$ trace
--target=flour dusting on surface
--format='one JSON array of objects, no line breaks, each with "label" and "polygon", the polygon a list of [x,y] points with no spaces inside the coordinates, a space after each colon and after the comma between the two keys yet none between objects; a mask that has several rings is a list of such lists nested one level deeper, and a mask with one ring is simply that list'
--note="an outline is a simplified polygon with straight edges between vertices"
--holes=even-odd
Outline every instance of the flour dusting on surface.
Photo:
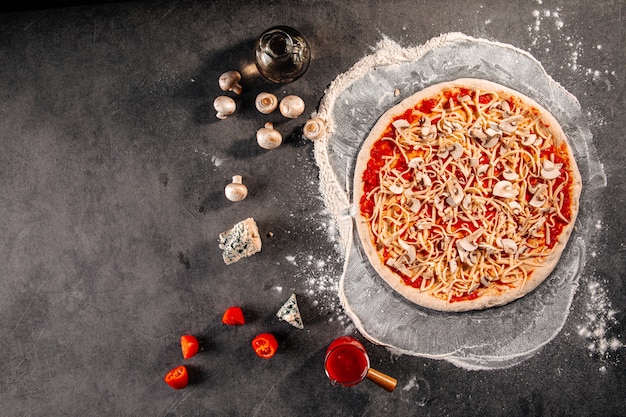
[{"label": "flour dusting on surface", "polygon": [[[616,71],[608,68],[592,68],[580,63],[583,59],[593,62],[599,61],[591,57],[586,57],[584,41],[577,31],[563,20],[561,7],[551,8],[541,7],[532,10],[532,23],[527,27],[531,42],[530,52],[549,53],[554,50],[567,51],[568,55],[566,60],[560,68],[566,68],[578,75],[583,75],[594,81],[604,84],[607,90],[611,89],[616,79]],[[599,44],[594,47],[597,53],[603,52],[603,46]]]},{"label": "flour dusting on surface", "polygon": [[[304,300],[316,310],[318,316],[323,318],[329,323],[336,323],[342,326],[342,331],[348,332],[353,331],[354,327],[345,313],[339,299],[338,292],[340,278],[344,261],[343,252],[338,241],[337,222],[329,212],[322,198],[319,194],[319,184],[316,178],[302,184],[300,189],[302,197],[298,202],[302,207],[297,208],[297,212],[291,212],[290,217],[302,219],[309,229],[303,238],[308,244],[304,250],[295,250],[284,255],[284,261],[296,270],[294,279],[299,287]],[[298,153],[296,165],[301,166],[310,155]],[[313,206],[317,206],[317,201],[309,201],[308,199],[321,201],[321,210],[309,210]]]},{"label": "flour dusting on surface", "polygon": [[223,161],[222,159],[214,155],[211,157],[211,161],[215,167],[218,167],[222,165]]},{"label": "flour dusting on surface", "polygon": [[614,353],[618,350],[624,347],[624,343],[619,339],[619,335],[615,334],[613,328],[617,323],[616,317],[617,311],[613,307],[606,290],[601,283],[595,280],[589,280],[586,284],[585,290],[586,302],[584,316],[584,323],[578,326],[578,334],[587,340],[588,343],[587,348],[589,356],[600,360],[602,364],[600,371],[606,371],[606,364],[612,361]]},{"label": "flour dusting on surface", "polygon": [[417,376],[412,376],[405,385],[401,387],[400,394],[400,400],[409,403],[414,404],[420,407],[425,407],[431,396],[430,384],[424,379]]},{"label": "flour dusting on surface", "polygon": [[339,276],[341,275],[340,264],[337,258],[338,254],[330,254],[323,257],[316,256],[309,253],[299,253],[294,255],[289,255],[285,257],[286,261],[298,269],[295,278],[297,282],[303,283],[305,288],[304,293],[310,304],[318,310],[319,315],[327,317],[327,322],[337,322],[348,330],[351,328],[351,323],[344,313],[338,296],[339,288]]}]

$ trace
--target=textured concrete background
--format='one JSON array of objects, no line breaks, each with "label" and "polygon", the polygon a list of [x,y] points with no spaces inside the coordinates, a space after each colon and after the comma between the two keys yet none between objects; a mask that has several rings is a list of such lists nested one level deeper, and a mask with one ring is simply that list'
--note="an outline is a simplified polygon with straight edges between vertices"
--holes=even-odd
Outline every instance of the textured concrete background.
[{"label": "textured concrete background", "polygon": [[[547,1],[497,2],[374,1],[210,1],[124,2],[0,14],[0,390],[1,416],[93,415],[141,416],[378,416],[382,415],[479,416],[615,416],[626,415],[624,348],[626,290],[624,286],[624,172],[626,124],[624,1]],[[368,53],[384,34],[404,45],[416,45],[451,30],[511,44],[535,55],[552,77],[580,100],[608,179],[598,237],[589,243],[589,260],[570,317],[560,335],[529,360],[503,371],[466,371],[443,361],[391,356],[383,347],[366,344],[375,368],[399,378],[399,387],[392,395],[367,382],[351,389],[332,388],[323,372],[323,350],[334,337],[355,331],[341,309],[334,289],[344,262],[336,250],[332,227],[320,197],[312,144],[299,136],[305,117],[290,121],[270,115],[286,138],[284,145],[268,153],[256,145],[253,134],[267,119],[252,109],[252,100],[261,90],[301,95],[312,113],[330,82]],[[311,41],[314,59],[306,75],[292,84],[276,87],[251,76],[244,80],[237,114],[222,122],[215,119],[211,101],[221,93],[216,82],[221,72],[250,64],[253,40],[267,27],[287,23],[301,30]],[[216,235],[250,215],[259,223],[264,249],[255,256],[227,267],[222,261]],[[306,329],[302,332],[274,319],[274,313],[293,291],[298,294]],[[258,359],[248,345],[253,336],[262,331],[273,331],[281,342],[278,354],[268,362]],[[184,391],[173,391],[161,380],[169,369],[185,362],[190,368],[193,383]],[[235,205],[223,198],[223,188],[234,174],[242,174],[251,192],[246,200]],[[220,321],[223,310],[234,303],[244,307],[248,325],[226,329]],[[196,357],[183,361],[177,339],[186,332],[198,336],[204,348]]]}]

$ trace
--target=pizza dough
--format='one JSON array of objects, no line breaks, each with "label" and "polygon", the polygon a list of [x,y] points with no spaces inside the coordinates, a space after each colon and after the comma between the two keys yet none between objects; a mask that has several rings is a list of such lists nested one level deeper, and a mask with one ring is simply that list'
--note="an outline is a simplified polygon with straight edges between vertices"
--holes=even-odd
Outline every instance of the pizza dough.
[{"label": "pizza dough", "polygon": [[565,135],[554,117],[533,100],[501,85],[478,79],[460,79],[431,86],[407,98],[382,115],[365,141],[356,161],[353,202],[357,209],[356,226],[364,252],[377,273],[396,291],[409,300],[421,306],[442,311],[468,311],[506,304],[530,292],[549,276],[565,247],[574,225],[581,188],[581,178]]}]

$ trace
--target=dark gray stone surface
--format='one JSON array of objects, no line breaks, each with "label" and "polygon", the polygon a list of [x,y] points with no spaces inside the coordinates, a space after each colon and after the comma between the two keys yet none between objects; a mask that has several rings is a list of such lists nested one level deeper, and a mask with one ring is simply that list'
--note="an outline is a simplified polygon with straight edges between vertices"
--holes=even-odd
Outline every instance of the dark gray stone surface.
[{"label": "dark gray stone surface", "polygon": [[[0,415],[231,416],[369,416],[392,415],[471,416],[615,416],[626,415],[624,350],[626,314],[624,217],[626,148],[621,143],[626,134],[623,110],[626,104],[624,1],[542,1],[526,2],[369,2],[278,1],[232,2],[171,1],[122,3],[0,14],[0,365]],[[404,45],[416,45],[451,30],[506,43],[533,53],[552,77],[580,100],[608,179],[597,235],[588,243],[589,259],[567,323],[559,335],[534,356],[513,368],[496,371],[465,371],[446,362],[413,357],[392,357],[383,347],[366,344],[375,367],[400,379],[398,389],[390,394],[368,382],[349,389],[331,387],[323,372],[324,349],[333,338],[355,330],[341,310],[333,285],[341,275],[342,263],[320,195],[312,145],[298,134],[305,118],[287,121],[278,115],[263,117],[252,108],[252,98],[262,90],[303,96],[309,113],[315,109],[331,81],[368,53],[384,34]],[[290,85],[274,86],[248,75],[237,114],[222,122],[215,119],[211,101],[221,93],[216,82],[221,72],[250,64],[253,40],[265,29],[276,24],[292,24],[310,39],[314,59],[305,76]],[[228,267],[222,261],[216,235],[249,215],[257,219],[263,239],[263,252]],[[274,319],[275,312],[293,291],[299,295],[306,330],[300,331]],[[281,342],[277,356],[267,361],[257,358],[248,344],[256,332],[273,331]],[[254,132],[270,118],[286,136],[283,147],[265,152],[254,142]],[[243,174],[251,195],[236,205],[224,199],[223,188],[233,174]],[[169,368],[185,363],[193,378],[187,390],[173,391],[162,380]],[[223,310],[234,303],[245,307],[248,325],[226,329],[220,321]],[[184,332],[197,335],[204,349],[193,359],[182,360],[178,339]],[[613,347],[601,348],[604,341],[614,341]]]}]

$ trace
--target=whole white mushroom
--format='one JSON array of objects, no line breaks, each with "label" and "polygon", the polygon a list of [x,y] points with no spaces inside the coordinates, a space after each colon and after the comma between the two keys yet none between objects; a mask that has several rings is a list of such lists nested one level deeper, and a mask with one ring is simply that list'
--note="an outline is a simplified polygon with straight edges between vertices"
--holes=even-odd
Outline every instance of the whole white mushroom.
[{"label": "whole white mushroom", "polygon": [[257,110],[263,114],[269,114],[273,112],[278,106],[278,101],[277,97],[273,94],[268,92],[262,92],[257,95],[255,102],[255,106]]},{"label": "whole white mushroom", "polygon": [[304,112],[305,108],[305,104],[303,100],[299,97],[295,95],[288,95],[281,100],[279,107],[280,112],[284,117],[291,118],[296,118],[300,116]]},{"label": "whole white mushroom", "polygon": [[241,201],[245,199],[248,194],[248,190],[246,186],[242,182],[242,175],[236,175],[232,177],[232,182],[225,186],[225,195],[228,200],[235,202]]},{"label": "whole white mushroom", "polygon": [[216,117],[223,120],[224,119],[235,112],[236,108],[236,104],[234,100],[227,96],[218,96],[213,103],[214,108],[217,112]]},{"label": "whole white mushroom", "polygon": [[241,79],[241,75],[238,71],[232,70],[233,71],[228,71],[222,74],[219,79],[219,84],[220,88],[224,91],[231,91],[238,95],[242,93],[242,86],[238,83]]},{"label": "whole white mushroom", "polygon": [[303,133],[304,137],[308,139],[313,141],[317,140],[321,138],[325,135],[326,131],[326,123],[322,119],[318,117],[313,118],[308,120],[305,124],[303,128]]},{"label": "whole white mushroom", "polygon": [[270,122],[266,122],[264,127],[259,129],[256,134],[256,138],[259,146],[265,149],[274,149],[281,145],[282,141],[282,135],[277,130],[273,128],[273,124]]}]

